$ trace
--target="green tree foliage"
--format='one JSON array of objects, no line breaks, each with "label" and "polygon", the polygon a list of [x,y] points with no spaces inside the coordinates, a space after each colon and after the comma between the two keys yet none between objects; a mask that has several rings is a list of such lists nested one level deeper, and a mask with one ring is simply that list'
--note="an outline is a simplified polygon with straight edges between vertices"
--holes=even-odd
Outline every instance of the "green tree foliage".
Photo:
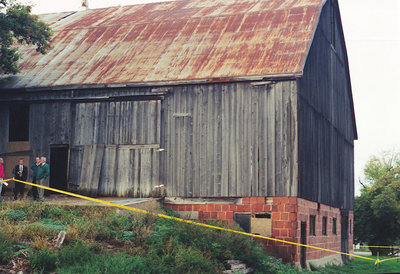
[{"label": "green tree foliage", "polygon": [[[355,199],[354,219],[355,239],[356,242],[365,243],[372,246],[400,244],[400,153],[392,153],[386,152],[380,157],[373,156],[369,160],[364,169],[366,183],[361,191],[361,195]],[[384,252],[384,250],[373,249],[373,254],[377,251]]]},{"label": "green tree foliage", "polygon": [[50,41],[52,34],[51,28],[36,15],[31,14],[31,6],[22,5],[11,0],[0,0],[0,74],[15,74],[19,72],[17,65],[18,60],[22,57],[18,53],[17,45],[31,44],[36,46],[36,50],[44,55],[50,48]]}]

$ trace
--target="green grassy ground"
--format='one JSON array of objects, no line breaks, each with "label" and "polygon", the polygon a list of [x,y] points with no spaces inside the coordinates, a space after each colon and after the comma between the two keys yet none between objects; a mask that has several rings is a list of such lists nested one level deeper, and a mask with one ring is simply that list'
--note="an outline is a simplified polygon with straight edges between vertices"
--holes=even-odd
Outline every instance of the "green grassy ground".
[{"label": "green grassy ground", "polygon": [[[323,268],[319,268],[318,271],[322,273],[380,273],[400,273],[400,258],[397,260],[386,261],[380,264],[378,267],[373,264],[375,262],[356,258],[350,261],[342,266],[330,266]],[[376,257],[370,257],[373,258],[376,260]],[[383,258],[379,258],[382,260]]]},{"label": "green grassy ground", "polygon": [[[201,228],[148,215],[134,214],[117,214],[115,209],[106,207],[52,206],[39,202],[0,202],[0,273],[24,269],[24,273],[91,273],[219,273],[224,270],[226,260],[235,259],[245,262],[248,267],[252,267],[255,273],[298,273],[298,271],[274,258],[267,255],[259,244],[248,237],[227,232]],[[60,249],[54,248],[54,241],[61,230],[66,231],[65,241]],[[160,209],[156,208],[150,210],[161,213]],[[224,225],[215,221],[214,225]],[[236,225],[229,228],[240,229]],[[166,213],[173,215],[171,210]]]},{"label": "green grassy ground", "polygon": [[[77,206],[53,206],[38,202],[2,202],[0,206],[0,273],[17,272],[22,269],[26,273],[126,273],[219,273],[225,269],[224,262],[229,259],[239,259],[254,269],[254,273],[385,273],[400,272],[400,262],[394,261],[385,262],[377,269],[372,262],[355,259],[343,266],[331,266],[314,270],[314,272],[297,270],[267,255],[259,244],[248,237],[225,232],[202,228],[141,214],[117,214],[115,209],[107,207]],[[66,240],[60,249],[54,248],[54,241],[61,230],[66,231]],[[148,208],[151,212],[166,213],[157,208]],[[234,229],[241,229],[236,226],[229,226]],[[214,225],[224,225],[215,221]],[[173,215],[172,210],[167,213]]]}]

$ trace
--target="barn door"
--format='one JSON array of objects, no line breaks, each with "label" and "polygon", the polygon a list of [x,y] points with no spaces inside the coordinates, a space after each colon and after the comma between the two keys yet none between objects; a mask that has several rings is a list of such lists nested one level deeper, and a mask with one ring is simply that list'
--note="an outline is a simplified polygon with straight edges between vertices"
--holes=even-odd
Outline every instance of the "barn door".
[{"label": "barn door", "polygon": [[73,147],[71,151],[70,183],[77,185],[77,190],[94,195],[121,196],[148,197],[159,183],[160,120],[161,112],[161,100],[141,100],[139,101],[104,102],[95,102],[77,103],[74,108],[74,121]]}]

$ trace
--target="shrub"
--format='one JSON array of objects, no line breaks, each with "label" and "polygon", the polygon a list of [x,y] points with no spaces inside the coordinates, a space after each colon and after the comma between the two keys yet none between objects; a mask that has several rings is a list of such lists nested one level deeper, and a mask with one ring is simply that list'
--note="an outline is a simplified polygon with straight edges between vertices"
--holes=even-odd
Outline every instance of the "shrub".
[{"label": "shrub", "polygon": [[56,217],[57,218],[66,215],[70,214],[68,213],[70,212],[65,209],[60,207],[48,206],[41,211],[41,218],[47,219]]},{"label": "shrub", "polygon": [[57,269],[57,273],[64,274],[73,274],[78,273],[97,274],[106,273],[110,274],[131,273],[149,273],[150,271],[143,258],[135,256],[136,257],[129,257],[125,254],[121,253],[118,253],[112,256],[107,254],[103,255],[93,255],[93,259],[81,264],[76,263],[71,265],[64,265]]},{"label": "shrub", "polygon": [[34,249],[38,250],[46,248],[50,248],[52,246],[51,241],[51,240],[46,237],[40,236],[33,236],[33,238],[31,240],[30,246]]},{"label": "shrub", "polygon": [[5,216],[10,220],[15,221],[20,221],[24,220],[27,216],[27,215],[24,211],[17,209],[10,209],[5,212]]},{"label": "shrub", "polygon": [[[192,247],[187,248],[184,246],[178,246],[175,259],[175,267],[174,272],[179,273],[216,273],[221,272],[217,270],[222,270],[222,265],[215,262],[210,258],[205,257],[203,252],[196,248]],[[217,268],[219,265],[219,269]]]},{"label": "shrub", "polygon": [[63,230],[66,230],[67,228],[67,226],[63,224],[59,221],[52,219],[46,218],[48,219],[42,219],[36,224],[41,225],[45,227],[50,230],[55,232],[58,233]]},{"label": "shrub", "polygon": [[33,254],[30,258],[30,262],[33,268],[42,272],[46,272],[54,270],[56,268],[57,256],[57,255],[53,253],[49,250],[44,248]]},{"label": "shrub", "polygon": [[94,258],[94,252],[90,250],[90,248],[89,247],[85,245],[83,241],[78,239],[75,239],[71,241],[71,243],[67,246],[63,247],[59,252],[59,258],[61,265],[65,265],[84,264],[90,261]]},{"label": "shrub", "polygon": [[12,244],[3,233],[0,233],[0,264],[4,264],[8,263],[13,256],[14,255],[13,250],[13,246]]},{"label": "shrub", "polygon": [[61,230],[65,230],[68,228],[67,227],[60,223],[54,220],[50,219],[44,219],[33,223],[23,226],[23,236],[28,239],[33,239],[36,237],[44,237],[42,238],[51,237],[55,237]]}]

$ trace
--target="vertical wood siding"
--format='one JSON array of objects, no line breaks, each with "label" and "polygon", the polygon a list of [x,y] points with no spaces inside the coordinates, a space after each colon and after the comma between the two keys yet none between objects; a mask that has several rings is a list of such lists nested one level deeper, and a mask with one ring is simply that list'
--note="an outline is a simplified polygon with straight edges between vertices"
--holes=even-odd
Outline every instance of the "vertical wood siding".
[{"label": "vertical wood siding", "polygon": [[37,155],[49,156],[50,144],[68,144],[70,148],[69,184],[77,187],[80,192],[91,195],[135,196],[139,197],[150,196],[154,187],[159,184],[159,152],[161,104],[159,100],[148,100],[146,101],[104,102],[74,103],[54,103],[32,104],[30,108],[30,138],[31,146]]},{"label": "vertical wood siding", "polygon": [[300,151],[299,160],[300,176],[299,197],[337,207],[348,209],[353,209],[354,189],[354,149],[353,142],[356,137],[352,99],[343,37],[338,22],[339,18],[336,18],[335,31],[335,38],[333,40],[330,11],[331,5],[325,5],[322,12],[321,19],[314,38],[306,64],[303,78],[298,80],[299,90],[299,147]]},{"label": "vertical wood siding", "polygon": [[160,107],[160,100],[153,101],[135,101],[79,103],[75,104],[75,108],[73,134],[73,146],[95,144],[158,144],[160,139],[159,119]]},{"label": "vertical wood siding", "polygon": [[30,105],[29,139],[30,139],[31,147],[35,152],[37,156],[46,156],[49,163],[50,149],[50,144],[70,144],[71,136],[71,103],[43,103],[41,104],[34,104]]},{"label": "vertical wood siding", "polygon": [[[77,103],[74,108],[73,145],[75,158],[71,158],[71,165],[75,168],[81,170],[74,173],[69,180],[71,184],[79,185],[78,190],[83,193],[94,195],[132,196],[139,197],[151,196],[154,186],[159,185],[159,162],[160,118],[161,104],[159,100],[148,100],[146,101],[100,102],[88,103]],[[104,144],[100,148],[97,144]]]},{"label": "vertical wood siding", "polygon": [[297,106],[296,83],[292,81],[283,81],[269,86],[253,86],[249,83],[213,84],[175,87],[163,102],[161,125],[162,130],[161,147],[166,149],[161,155],[161,180],[165,183],[168,196],[195,197],[279,196],[292,196],[297,194]]}]

